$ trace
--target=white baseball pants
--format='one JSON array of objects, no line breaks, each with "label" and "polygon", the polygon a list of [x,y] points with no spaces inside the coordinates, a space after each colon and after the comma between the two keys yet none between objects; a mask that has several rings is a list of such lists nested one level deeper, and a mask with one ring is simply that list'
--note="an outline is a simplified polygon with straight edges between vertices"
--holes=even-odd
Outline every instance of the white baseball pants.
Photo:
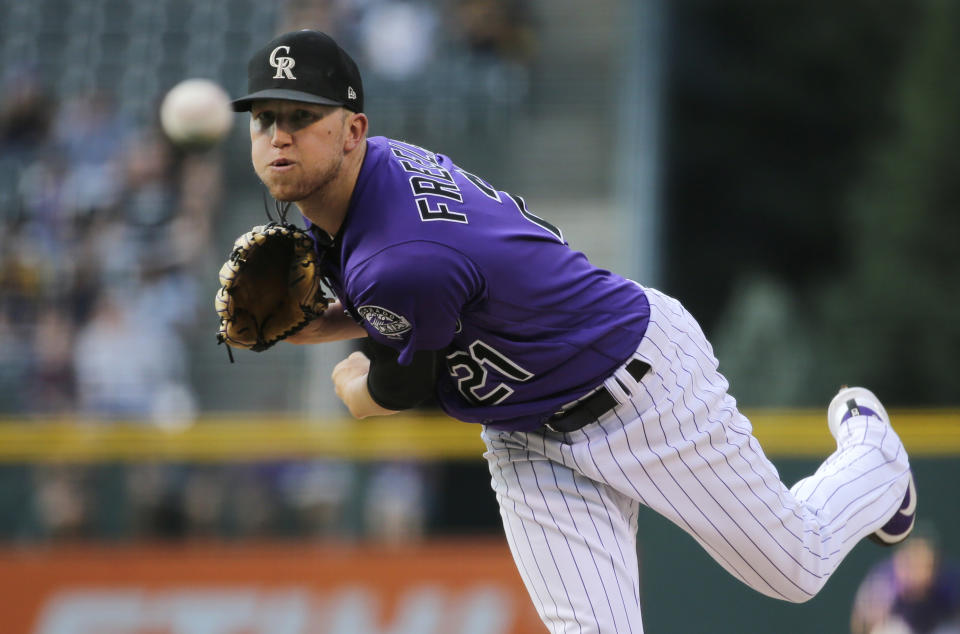
[{"label": "white baseball pants", "polygon": [[492,479],[512,555],[540,616],[551,633],[642,633],[636,538],[639,503],[664,515],[689,534],[726,570],[760,593],[800,603],[814,597],[856,542],[879,528],[895,513],[907,489],[909,466],[905,449],[889,424],[875,417],[859,416],[847,421],[837,450],[811,475],[788,489],[754,437],[749,421],[740,413],[700,326],[679,302],[655,290],[645,288],[652,308],[648,331],[634,355],[652,367],[639,383],[622,367],[604,383],[619,404],[596,421],[574,432],[507,432],[485,428],[483,432]]}]

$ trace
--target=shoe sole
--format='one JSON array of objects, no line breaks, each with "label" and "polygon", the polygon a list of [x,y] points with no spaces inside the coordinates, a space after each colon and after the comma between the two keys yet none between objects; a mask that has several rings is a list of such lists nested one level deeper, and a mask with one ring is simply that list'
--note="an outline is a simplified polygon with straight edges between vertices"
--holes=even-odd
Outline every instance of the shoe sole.
[{"label": "shoe sole", "polygon": [[902,506],[886,524],[869,536],[872,541],[884,546],[892,546],[901,542],[909,536],[915,525],[917,501],[916,489],[912,473],[908,482],[908,488],[905,497],[906,507]]}]

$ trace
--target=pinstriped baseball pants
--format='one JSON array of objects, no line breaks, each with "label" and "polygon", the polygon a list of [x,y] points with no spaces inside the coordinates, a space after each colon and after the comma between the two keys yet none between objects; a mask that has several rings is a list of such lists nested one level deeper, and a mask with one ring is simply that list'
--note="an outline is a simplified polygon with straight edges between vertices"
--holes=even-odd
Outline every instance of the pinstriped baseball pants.
[{"label": "pinstriped baseball pants", "polygon": [[641,503],[664,515],[689,534],[725,569],[761,594],[797,603],[813,598],[855,543],[884,524],[899,506],[907,488],[909,466],[905,450],[890,425],[873,416],[853,417],[843,426],[838,449],[813,474],[788,488],[753,436],[750,422],[738,411],[711,348],[694,318],[675,300],[655,290],[646,288],[652,310],[648,331],[634,355],[652,367],[639,383],[622,367],[604,382],[619,404],[596,421],[572,433],[483,430],[494,488],[514,560],[543,622],[552,633],[642,633],[636,541],[638,507]]}]

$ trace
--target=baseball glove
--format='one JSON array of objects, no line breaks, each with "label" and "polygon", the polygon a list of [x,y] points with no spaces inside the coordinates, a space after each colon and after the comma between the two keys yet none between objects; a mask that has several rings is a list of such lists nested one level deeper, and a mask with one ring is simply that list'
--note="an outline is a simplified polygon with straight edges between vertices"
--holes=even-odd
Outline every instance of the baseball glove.
[{"label": "baseball glove", "polygon": [[254,228],[236,240],[229,258],[219,271],[220,288],[215,296],[215,307],[219,317],[218,342],[259,352],[296,333],[325,310],[329,303],[320,286],[318,259],[312,239],[306,232],[291,224],[272,222]]}]

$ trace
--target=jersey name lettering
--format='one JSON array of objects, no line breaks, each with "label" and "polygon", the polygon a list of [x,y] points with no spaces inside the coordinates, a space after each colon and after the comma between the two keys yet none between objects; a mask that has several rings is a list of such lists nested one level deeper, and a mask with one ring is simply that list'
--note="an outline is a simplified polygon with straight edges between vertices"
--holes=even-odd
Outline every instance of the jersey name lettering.
[{"label": "jersey name lettering", "polygon": [[410,173],[414,173],[443,180],[452,184],[454,183],[453,179],[448,171],[442,167],[418,166],[414,165],[413,162],[406,160],[401,160],[400,163],[406,172]]},{"label": "jersey name lettering", "polygon": [[421,220],[425,222],[439,220],[457,222],[467,224],[468,220],[466,215],[450,211],[448,205],[441,203],[437,203],[436,208],[431,208],[430,204],[426,198],[417,198],[416,201]]},{"label": "jersey name lettering", "polygon": [[[392,147],[391,150],[392,154],[398,158],[405,160],[408,163],[415,163],[423,167],[430,167],[437,164],[435,159],[432,161],[424,158],[420,155],[409,153],[398,147]],[[430,156],[436,156],[431,154]]]},{"label": "jersey name lettering", "polygon": [[463,199],[460,189],[450,172],[441,166],[435,154],[419,147],[391,140],[389,144],[393,155],[397,158],[404,171],[410,174],[409,181],[421,220],[425,222],[438,220],[467,223],[467,217],[463,214],[451,212],[445,203],[437,203],[432,208],[427,196],[435,196],[462,203]]},{"label": "jersey name lettering", "polygon": [[448,182],[440,181],[440,177],[412,176],[409,180],[412,189],[415,196],[430,195],[444,197],[459,202],[464,202],[459,189],[456,184],[452,179]]},{"label": "jersey name lettering", "polygon": [[[450,210],[448,205],[442,202],[431,203],[428,197],[440,197],[460,203],[464,201],[461,190],[450,171],[442,166],[435,153],[411,144],[390,140],[388,143],[392,154],[398,161],[403,170],[410,175],[408,179],[421,221],[445,221],[469,224],[468,215]],[[554,236],[559,242],[564,243],[562,232],[559,228],[529,211],[523,198],[506,192],[506,197],[511,200],[525,219],[538,226]],[[480,192],[488,198],[502,204],[501,193],[483,179],[461,168],[455,168],[457,172],[469,181]]]}]

